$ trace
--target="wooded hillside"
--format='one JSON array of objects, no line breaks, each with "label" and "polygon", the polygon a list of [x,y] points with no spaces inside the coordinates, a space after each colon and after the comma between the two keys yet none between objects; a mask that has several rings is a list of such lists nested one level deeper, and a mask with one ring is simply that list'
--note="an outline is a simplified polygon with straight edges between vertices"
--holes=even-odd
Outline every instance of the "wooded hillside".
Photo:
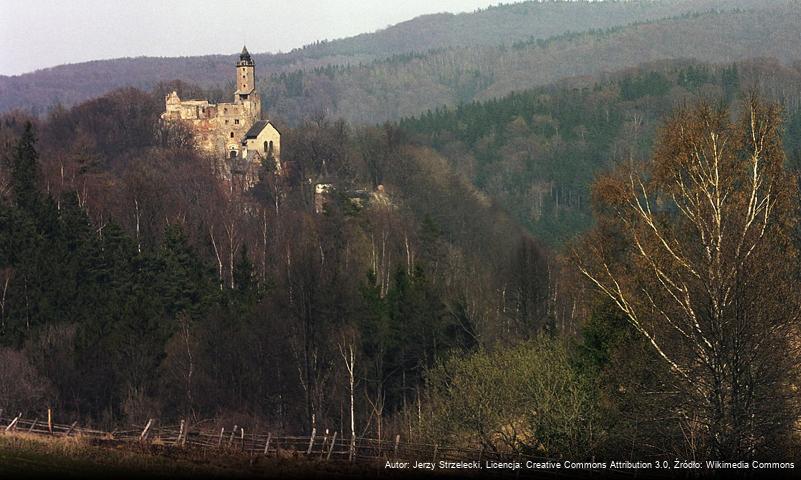
[{"label": "wooded hillside", "polygon": [[[381,405],[383,417],[360,418],[359,427],[380,428],[377,423],[402,410],[409,420],[421,393],[425,370],[451,351],[502,341],[506,335],[532,336],[557,318],[568,328],[570,312],[547,316],[563,298],[545,295],[549,282],[530,284],[528,271],[544,269],[548,261],[542,248],[432,149],[408,143],[397,127],[357,128],[319,117],[282,133],[288,175],[280,176],[265,166],[259,184],[247,194],[234,194],[216,175],[213,161],[194,152],[185,133],[158,122],[159,98],[129,88],[52,115],[30,128],[19,115],[7,115],[2,122],[3,161],[0,243],[2,302],[0,337],[2,362],[15,365],[13,387],[0,389],[0,403],[11,409],[49,404],[95,422],[138,421],[145,416],[181,414],[200,418],[221,415],[259,416],[290,432],[323,425],[331,429],[349,419],[341,408],[348,395],[342,351],[353,349],[359,361],[358,415]],[[324,179],[338,185],[323,214],[315,212],[312,179]],[[369,198],[361,205],[350,200],[349,189],[366,189]],[[385,193],[371,200],[369,193],[380,183]],[[525,312],[511,308],[519,301],[530,306]],[[520,265],[514,258],[521,253],[529,260]]]},{"label": "wooded hillside", "polygon": [[788,64],[801,57],[801,41],[794,31],[801,18],[801,9],[794,5],[782,8],[753,11],[732,11],[692,15],[608,30],[566,35],[543,41],[528,41],[500,47],[456,47],[420,54],[402,55],[361,66],[329,67],[315,71],[274,76],[261,82],[269,112],[292,123],[310,112],[319,111],[357,123],[369,124],[414,115],[439,106],[452,106],[477,100],[487,100],[518,91],[559,81],[567,77],[590,76],[666,59],[693,59],[706,62],[732,62],[756,57],[777,59]]},{"label": "wooded hillside", "polygon": [[511,94],[502,98],[429,111],[420,116],[402,120],[399,124],[417,141],[430,145],[447,157],[456,170],[464,173],[478,188],[497,201],[519,222],[541,239],[552,245],[561,245],[589,226],[592,220],[589,186],[598,173],[622,163],[644,160],[649,153],[661,122],[674,107],[703,98],[717,98],[730,103],[755,86],[784,105],[788,132],[785,144],[795,169],[798,165],[801,119],[799,112],[801,73],[797,68],[784,68],[773,60],[715,65],[693,62],[661,62],[592,79],[576,78],[556,85]]},{"label": "wooded hillside", "polygon": [[[730,61],[755,55],[789,59],[797,47],[797,5],[779,0],[764,2],[752,0],[669,0],[652,2],[532,2],[494,7],[473,14],[424,16],[375,33],[312,45],[284,54],[254,54],[264,105],[272,116],[296,124],[317,110],[352,122],[371,123],[413,115],[437,106],[496,96],[550,82],[566,76],[613,70],[655,59],[696,57],[705,61]],[[21,107],[41,114],[57,103],[69,106],[126,85],[147,90],[164,81],[185,79],[205,88],[216,88],[228,99],[235,56],[211,55],[185,58],[134,58],[97,61],[56,67],[14,77],[0,77],[0,112]],[[655,26],[641,25],[616,31],[634,22],[655,22]]]}]

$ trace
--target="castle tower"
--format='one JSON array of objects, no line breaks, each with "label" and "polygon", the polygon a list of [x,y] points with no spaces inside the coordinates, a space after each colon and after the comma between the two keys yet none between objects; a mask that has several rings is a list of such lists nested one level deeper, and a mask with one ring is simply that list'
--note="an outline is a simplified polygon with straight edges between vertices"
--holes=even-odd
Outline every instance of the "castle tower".
[{"label": "castle tower", "polygon": [[240,59],[237,63],[237,88],[235,101],[247,100],[249,96],[255,91],[255,70],[254,63],[245,46],[243,49],[240,55]]},{"label": "castle tower", "polygon": [[261,116],[261,104],[260,97],[255,89],[255,65],[246,47],[244,46],[236,66],[236,81],[237,89],[235,93],[234,100],[234,104],[242,104],[246,113],[254,119],[259,119]]}]

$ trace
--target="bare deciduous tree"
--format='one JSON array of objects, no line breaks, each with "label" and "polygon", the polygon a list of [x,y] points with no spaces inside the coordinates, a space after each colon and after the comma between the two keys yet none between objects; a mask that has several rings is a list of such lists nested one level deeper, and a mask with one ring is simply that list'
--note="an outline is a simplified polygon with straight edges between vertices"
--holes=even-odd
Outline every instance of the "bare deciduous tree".
[{"label": "bare deciduous tree", "polygon": [[790,388],[795,378],[799,301],[792,285],[796,275],[797,254],[789,236],[796,220],[792,206],[794,191],[790,176],[784,171],[778,106],[763,104],[754,94],[744,102],[738,121],[732,122],[728,111],[705,104],[679,111],[665,126],[651,163],[643,170],[627,168],[596,182],[596,202],[599,223],[577,255],[580,271],[623,313],[631,325],[645,338],[673,373],[667,384],[683,398],[675,412],[700,440],[698,448],[717,458],[743,458],[773,448],[797,417],[790,401]]}]

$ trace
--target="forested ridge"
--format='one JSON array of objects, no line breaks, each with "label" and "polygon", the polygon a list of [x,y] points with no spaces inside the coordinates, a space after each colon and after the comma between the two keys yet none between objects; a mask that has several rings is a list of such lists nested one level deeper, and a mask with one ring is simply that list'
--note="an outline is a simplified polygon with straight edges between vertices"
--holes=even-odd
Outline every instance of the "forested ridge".
[{"label": "forested ridge", "polygon": [[292,123],[307,112],[322,111],[355,123],[374,123],[416,115],[434,108],[497,98],[513,92],[549,84],[569,77],[590,76],[668,59],[693,59],[704,62],[731,62],[756,58],[773,58],[789,64],[797,60],[801,46],[794,32],[801,11],[796,3],[764,9],[711,11],[602,30],[570,33],[544,40],[538,39],[499,46],[453,47],[426,52],[400,55],[367,64],[323,67],[310,71],[283,72],[261,80],[268,110]]},{"label": "forested ridge", "polygon": [[588,227],[592,221],[590,185],[597,174],[619,163],[644,160],[649,155],[659,126],[666,115],[676,106],[700,98],[718,98],[729,104],[743,92],[757,87],[783,105],[788,133],[785,144],[794,168],[799,160],[799,89],[801,76],[797,68],[782,67],[777,61],[765,60],[726,64],[709,64],[690,61],[666,61],[592,78],[567,79],[555,85],[514,93],[498,99],[430,110],[419,116],[400,120],[399,125],[417,141],[430,146],[444,155],[458,171],[463,172],[478,188],[497,201],[522,225],[548,244],[560,245]]},{"label": "forested ridge", "polygon": [[[717,0],[608,2],[531,2],[493,7],[473,14],[426,16],[371,34],[308,46],[288,53],[254,55],[260,92],[271,115],[295,125],[319,111],[357,123],[371,124],[417,114],[439,106],[492,98],[514,91],[547,84],[567,76],[589,75],[668,58],[696,58],[703,61],[733,61],[759,55],[790,61],[796,59],[798,7],[793,1]],[[58,103],[69,106],[126,85],[148,90],[160,82],[181,78],[218,91],[220,97],[230,90],[230,69],[234,56],[214,55],[201,57],[116,59],[61,66],[13,77],[0,77],[0,112],[20,107],[41,115]]]},{"label": "forested ridge", "polygon": [[758,3],[751,0],[730,1],[722,0],[688,0],[668,1],[593,2],[571,1],[553,1],[502,3],[469,13],[453,14],[446,13],[426,15],[371,33],[362,34],[349,38],[317,42],[292,51],[311,57],[322,57],[336,55],[372,55],[376,58],[413,52],[420,52],[452,46],[493,46],[553,37],[570,32],[581,32],[604,29],[641,22],[706,11],[726,9],[763,7],[765,3]]}]

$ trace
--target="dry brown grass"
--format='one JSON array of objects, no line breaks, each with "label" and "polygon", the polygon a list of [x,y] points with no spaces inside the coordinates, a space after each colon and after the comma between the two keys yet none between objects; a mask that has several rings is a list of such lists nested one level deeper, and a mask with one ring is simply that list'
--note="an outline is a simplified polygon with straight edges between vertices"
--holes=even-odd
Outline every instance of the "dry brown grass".
[{"label": "dry brown grass", "polygon": [[339,462],[325,462],[298,457],[282,456],[271,458],[215,450],[185,449],[169,446],[148,444],[144,445],[116,440],[90,438],[78,436],[66,437],[52,437],[15,432],[8,434],[0,434],[0,478],[38,477],[85,478],[89,477],[118,478],[160,477],[167,478],[248,478],[255,477],[306,478],[312,476],[316,478],[363,477],[394,477],[396,472],[387,471],[377,465],[355,465]]},{"label": "dry brown grass", "polygon": [[199,462],[190,455],[158,454],[157,447],[133,445],[113,441],[85,438],[80,436],[64,437],[50,437],[20,433],[0,435],[0,477],[9,474],[13,476],[37,476],[53,474],[70,477],[101,476],[180,476],[237,476],[236,470],[211,463]]}]

